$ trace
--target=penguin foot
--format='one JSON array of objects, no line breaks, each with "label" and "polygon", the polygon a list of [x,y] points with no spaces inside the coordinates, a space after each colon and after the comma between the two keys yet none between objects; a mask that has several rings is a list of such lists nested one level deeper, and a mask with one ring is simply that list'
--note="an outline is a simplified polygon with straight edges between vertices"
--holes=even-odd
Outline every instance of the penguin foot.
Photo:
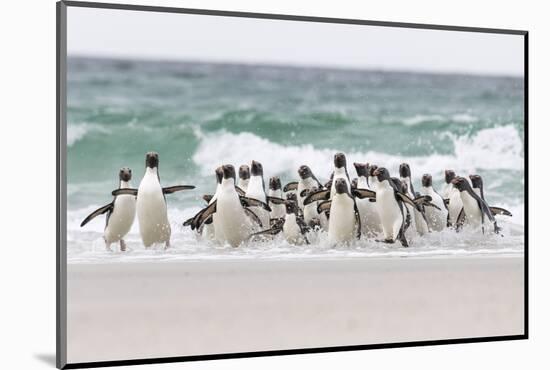
[{"label": "penguin foot", "polygon": [[375,239],[376,242],[378,242],[390,244],[394,244],[396,242],[392,239]]},{"label": "penguin foot", "polygon": [[119,243],[120,243],[120,250],[123,252],[125,252],[127,249],[125,241],[122,238]]},{"label": "penguin foot", "polygon": [[164,250],[165,248],[165,250],[169,248],[170,248],[170,241],[168,241],[170,240],[166,241],[165,246]]}]

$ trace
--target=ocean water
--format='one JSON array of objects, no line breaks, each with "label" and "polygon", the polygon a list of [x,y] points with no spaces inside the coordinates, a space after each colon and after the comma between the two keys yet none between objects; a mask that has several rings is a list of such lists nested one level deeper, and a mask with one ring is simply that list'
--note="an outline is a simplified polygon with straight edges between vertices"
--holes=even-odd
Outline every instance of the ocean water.
[{"label": "ocean water", "polygon": [[[187,259],[250,258],[314,258],[395,256],[399,257],[440,255],[523,254],[524,178],[524,87],[522,78],[456,75],[180,62],[161,62],[97,59],[69,57],[68,64],[68,262],[150,261]],[[256,243],[236,249],[202,242],[180,224],[203,206],[202,195],[215,190],[214,168],[227,162],[237,166],[255,159],[263,163],[265,176],[279,175],[284,183],[296,179],[298,166],[307,163],[322,182],[330,175],[333,154],[339,150],[347,154],[350,176],[356,175],[351,163],[358,161],[385,165],[394,176],[401,162],[410,163],[415,184],[419,188],[421,174],[432,173],[436,190],[442,186],[444,169],[453,169],[460,175],[479,173],[484,179],[486,196],[490,204],[508,208],[514,215],[510,218],[499,218],[505,236],[482,236],[448,231],[414,239],[409,249],[366,241],[335,248],[327,247],[324,234],[310,246],[291,246],[279,238],[269,243]],[[153,150],[160,154],[160,175],[163,185],[194,184],[198,189],[167,196],[172,233],[172,248],[143,250],[136,223],[127,238],[129,253],[106,252],[101,236],[106,221],[99,216],[83,228],[78,225],[87,214],[112,200],[110,192],[118,186],[118,169],[123,166],[131,167],[134,175],[133,184],[137,187],[144,170],[144,154]]]}]

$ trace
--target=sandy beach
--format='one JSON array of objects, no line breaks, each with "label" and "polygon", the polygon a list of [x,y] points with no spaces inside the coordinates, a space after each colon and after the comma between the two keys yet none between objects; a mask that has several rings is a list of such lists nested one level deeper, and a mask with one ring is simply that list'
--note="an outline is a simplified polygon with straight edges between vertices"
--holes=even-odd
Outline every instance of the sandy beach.
[{"label": "sandy beach", "polygon": [[69,363],[140,358],[288,349],[488,336],[515,335],[524,333],[524,274],[522,257],[486,257],[448,258],[408,258],[316,260],[243,260],[146,263],[74,264],[68,265],[68,359]]}]

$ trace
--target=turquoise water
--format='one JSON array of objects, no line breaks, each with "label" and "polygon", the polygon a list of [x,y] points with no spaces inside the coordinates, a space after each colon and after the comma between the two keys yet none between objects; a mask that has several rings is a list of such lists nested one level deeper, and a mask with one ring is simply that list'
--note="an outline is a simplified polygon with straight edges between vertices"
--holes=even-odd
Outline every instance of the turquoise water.
[{"label": "turquoise water", "polygon": [[110,191],[116,187],[118,169],[126,165],[133,169],[135,187],[143,173],[145,152],[153,150],[160,154],[160,173],[163,184],[195,184],[198,190],[170,195],[171,222],[177,225],[202,204],[200,195],[214,191],[215,183],[213,169],[222,163],[243,164],[255,159],[263,162],[266,176],[279,175],[285,182],[295,179],[297,166],[307,163],[321,180],[327,179],[330,173],[332,155],[339,150],[348,154],[348,162],[359,161],[385,165],[395,175],[400,162],[409,162],[417,185],[423,173],[432,173],[437,188],[443,183],[443,170],[451,168],[463,175],[477,173],[483,175],[489,203],[509,207],[514,213],[513,223],[523,224],[524,172],[523,164],[524,86],[521,78],[403,73],[388,72],[221,64],[131,61],[72,58],[68,62],[68,197],[70,241],[96,240],[104,225],[103,221],[97,221],[84,231],[77,227],[78,221],[94,208],[110,201]]}]

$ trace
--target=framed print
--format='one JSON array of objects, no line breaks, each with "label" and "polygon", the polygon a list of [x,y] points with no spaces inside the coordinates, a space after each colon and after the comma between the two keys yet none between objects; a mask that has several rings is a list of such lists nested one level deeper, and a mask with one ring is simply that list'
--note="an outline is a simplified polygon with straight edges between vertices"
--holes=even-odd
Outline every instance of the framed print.
[{"label": "framed print", "polygon": [[57,227],[57,367],[71,368],[520,339],[528,338],[527,127],[527,31],[188,9],[65,1],[58,3],[57,118]]}]

